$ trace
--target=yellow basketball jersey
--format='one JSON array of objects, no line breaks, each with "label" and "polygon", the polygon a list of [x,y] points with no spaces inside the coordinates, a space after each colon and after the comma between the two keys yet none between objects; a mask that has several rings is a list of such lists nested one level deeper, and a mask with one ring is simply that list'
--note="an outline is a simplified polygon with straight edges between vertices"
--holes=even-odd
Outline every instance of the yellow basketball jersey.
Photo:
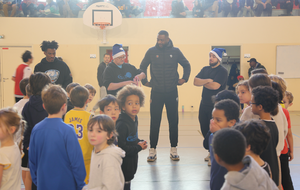
[{"label": "yellow basketball jersey", "polygon": [[73,109],[71,110],[65,114],[64,122],[67,124],[71,125],[75,130],[78,140],[82,150],[86,171],[87,174],[85,182],[87,183],[89,178],[90,164],[91,156],[93,148],[93,146],[89,143],[87,125],[89,120],[92,116],[92,114],[86,111],[80,110],[75,110]]}]

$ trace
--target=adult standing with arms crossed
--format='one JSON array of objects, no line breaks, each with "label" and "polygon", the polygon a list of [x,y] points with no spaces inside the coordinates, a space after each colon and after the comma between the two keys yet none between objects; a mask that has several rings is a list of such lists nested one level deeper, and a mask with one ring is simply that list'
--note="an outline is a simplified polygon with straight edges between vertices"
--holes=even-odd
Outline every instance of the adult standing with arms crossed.
[{"label": "adult standing with arms crossed", "polygon": [[[200,126],[203,137],[204,137],[209,133],[210,135],[209,127],[212,116],[212,112],[214,104],[212,101],[212,96],[216,95],[219,92],[225,89],[227,84],[228,72],[221,64],[223,52],[227,53],[226,50],[222,48],[214,48],[209,54],[209,66],[203,67],[201,71],[197,75],[194,79],[194,86],[203,86],[202,97],[200,105],[198,118],[200,123]],[[209,156],[205,158],[205,161],[209,161]],[[209,147],[207,146],[206,150]]]},{"label": "adult standing with arms crossed", "polygon": [[[163,106],[166,105],[167,116],[169,124],[169,136],[171,145],[170,158],[175,161],[179,161],[179,155],[177,154],[178,132],[178,94],[177,85],[182,85],[188,81],[190,73],[190,64],[179,49],[180,48],[174,47],[167,31],[162,30],[158,33],[157,40],[157,44],[146,52],[145,56],[140,65],[140,68],[146,75],[148,66],[150,65],[150,69],[151,79],[149,83],[146,77],[146,79],[142,81],[144,85],[152,88],[151,93],[150,114],[151,118],[150,129],[150,146],[149,155],[146,161],[151,162],[156,160],[156,148],[158,140]],[[178,62],[184,69],[183,77],[179,80],[178,67]]]}]

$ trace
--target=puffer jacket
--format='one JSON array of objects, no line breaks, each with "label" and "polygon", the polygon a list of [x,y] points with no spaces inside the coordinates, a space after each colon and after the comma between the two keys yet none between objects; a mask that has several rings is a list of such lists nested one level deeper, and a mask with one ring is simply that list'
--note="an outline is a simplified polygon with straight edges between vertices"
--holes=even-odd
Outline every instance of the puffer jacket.
[{"label": "puffer jacket", "polygon": [[[189,61],[185,57],[179,49],[179,48],[173,46],[171,39],[170,39],[168,44],[165,47],[161,48],[157,44],[146,52],[145,56],[141,63],[140,68],[147,75],[147,69],[150,64],[150,71],[151,77],[150,84],[153,91],[160,92],[170,92],[177,89],[178,82],[179,77],[178,70],[178,62],[182,66],[184,71],[182,79],[185,79],[186,83],[188,81],[190,74],[190,70],[191,70]],[[147,78],[142,81],[143,85],[148,82]]]}]

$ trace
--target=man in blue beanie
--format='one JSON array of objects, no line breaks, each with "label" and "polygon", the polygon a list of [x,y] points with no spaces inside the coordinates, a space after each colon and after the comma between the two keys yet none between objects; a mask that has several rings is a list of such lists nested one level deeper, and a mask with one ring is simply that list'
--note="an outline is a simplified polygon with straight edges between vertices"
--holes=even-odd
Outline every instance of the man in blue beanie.
[{"label": "man in blue beanie", "polygon": [[[149,83],[146,78],[143,82],[144,85],[152,88],[151,93],[150,113],[151,117],[150,130],[150,146],[149,155],[147,159],[148,162],[152,162],[156,160],[156,148],[158,141],[162,112],[164,105],[166,106],[167,115],[169,124],[170,142],[171,146],[170,153],[170,158],[174,161],[179,161],[179,155],[177,154],[178,132],[178,95],[177,86],[185,83],[188,81],[190,73],[190,64],[179,49],[179,48],[174,47],[167,31],[162,30],[158,33],[157,40],[157,44],[146,52],[145,56],[141,63],[140,68],[145,74],[149,65],[150,65],[150,69],[151,79]],[[183,77],[180,79],[177,71],[178,63],[183,67]]]},{"label": "man in blue beanie", "polygon": [[[224,51],[226,54],[226,50],[222,48],[214,48],[209,54],[209,66],[205,66],[197,75],[194,79],[194,86],[203,86],[202,97],[200,105],[198,118],[200,123],[200,127],[203,137],[207,136],[207,133],[211,134],[209,130],[210,120],[212,117],[212,112],[214,104],[212,101],[212,96],[216,95],[219,92],[225,89],[227,84],[228,72],[221,64],[223,53]],[[208,165],[210,166],[209,154],[205,159],[205,161],[208,161]],[[208,149],[208,144],[204,144],[204,148]],[[207,142],[209,141],[204,141]]]},{"label": "man in blue beanie", "polygon": [[116,96],[117,92],[120,90],[125,86],[129,84],[134,84],[138,85],[138,82],[145,78],[146,75],[140,70],[138,69],[134,66],[128,63],[124,63],[126,56],[125,52],[122,46],[122,44],[115,44],[113,47],[112,51],[112,55],[113,59],[111,63],[109,63],[105,70],[103,74],[103,78],[104,82],[103,84],[106,88],[107,90],[107,94],[111,94],[115,96]]}]

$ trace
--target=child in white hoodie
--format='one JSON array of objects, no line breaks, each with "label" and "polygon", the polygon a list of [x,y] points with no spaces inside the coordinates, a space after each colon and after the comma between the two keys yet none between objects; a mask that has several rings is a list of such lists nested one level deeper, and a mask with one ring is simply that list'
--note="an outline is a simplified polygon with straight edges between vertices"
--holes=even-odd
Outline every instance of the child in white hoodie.
[{"label": "child in white hoodie", "polygon": [[89,120],[88,125],[88,137],[89,141],[94,147],[92,154],[90,168],[90,172],[89,183],[85,189],[94,190],[123,190],[124,186],[124,178],[123,173],[121,167],[122,162],[122,158],[125,157],[125,152],[120,148],[116,147],[113,143],[117,135],[114,122],[109,116],[100,114],[95,116]]},{"label": "child in white hoodie", "polygon": [[220,165],[226,168],[228,172],[225,176],[225,181],[221,189],[222,190],[236,190],[240,189],[247,190],[278,190],[278,188],[269,176],[265,170],[263,170],[251,156],[246,156],[244,157],[246,149],[246,139],[240,131],[233,129],[228,128],[224,128],[216,132],[212,143],[214,154],[215,159],[218,163]]}]

